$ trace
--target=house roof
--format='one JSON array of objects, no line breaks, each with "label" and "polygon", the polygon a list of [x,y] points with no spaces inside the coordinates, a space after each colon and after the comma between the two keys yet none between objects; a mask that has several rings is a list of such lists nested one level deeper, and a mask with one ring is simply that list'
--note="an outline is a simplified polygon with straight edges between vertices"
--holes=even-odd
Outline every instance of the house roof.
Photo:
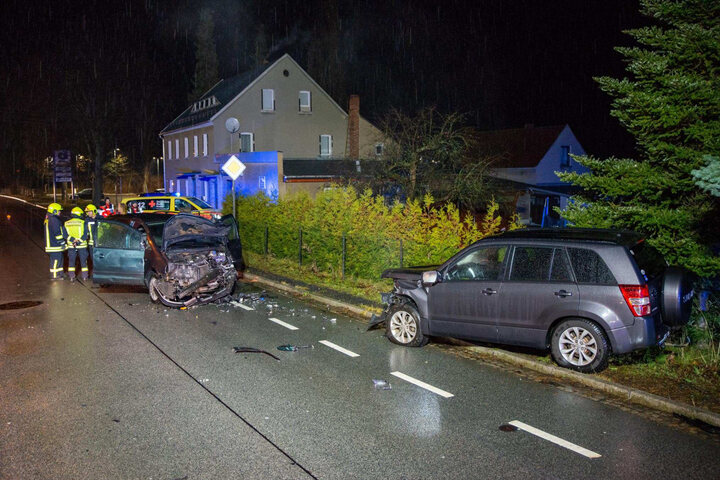
[{"label": "house roof", "polygon": [[529,125],[523,128],[479,132],[476,137],[478,141],[478,155],[491,158],[494,162],[494,168],[535,168],[567,125],[562,125],[539,127]]},{"label": "house roof", "polygon": [[266,70],[272,67],[272,65],[263,65],[259,67],[230,78],[221,80],[197,100],[210,99],[214,97],[217,99],[217,104],[193,113],[192,109],[194,102],[184,111],[161,131],[161,134],[182,128],[186,128],[209,121],[214,115],[236,97],[238,93],[244,89]]},{"label": "house roof", "polygon": [[358,176],[367,175],[377,168],[375,160],[330,159],[283,159],[283,175],[289,179],[316,178],[346,178]]}]

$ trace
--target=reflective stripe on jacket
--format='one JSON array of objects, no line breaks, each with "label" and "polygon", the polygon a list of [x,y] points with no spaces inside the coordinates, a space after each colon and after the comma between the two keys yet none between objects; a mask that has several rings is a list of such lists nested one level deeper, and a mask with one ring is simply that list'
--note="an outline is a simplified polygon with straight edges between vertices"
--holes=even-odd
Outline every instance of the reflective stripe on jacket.
[{"label": "reflective stripe on jacket", "polygon": [[66,250],[66,241],[67,233],[60,218],[56,215],[48,215],[44,221],[45,239],[45,252],[62,252]]},{"label": "reflective stripe on jacket", "polygon": [[97,234],[97,219],[93,218],[87,218],[85,221],[86,226],[86,230],[88,234],[88,245],[92,247],[95,243],[95,241]]},{"label": "reflective stripe on jacket", "polygon": [[84,220],[79,218],[73,218],[65,222],[64,226],[67,231],[67,240],[68,248],[87,248],[88,235]]}]

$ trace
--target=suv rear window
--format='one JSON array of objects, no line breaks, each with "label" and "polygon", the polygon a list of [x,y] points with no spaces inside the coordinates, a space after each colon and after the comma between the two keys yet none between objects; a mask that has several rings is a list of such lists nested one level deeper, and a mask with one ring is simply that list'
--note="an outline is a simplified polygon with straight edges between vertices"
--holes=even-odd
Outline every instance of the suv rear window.
[{"label": "suv rear window", "polygon": [[646,278],[646,281],[651,280],[659,275],[661,275],[667,267],[667,263],[659,251],[650,245],[643,241],[630,248],[630,253],[633,255],[638,266]]},{"label": "suv rear window", "polygon": [[575,275],[578,283],[606,285],[617,285],[617,281],[607,265],[595,251],[587,249],[577,248],[568,248],[567,250],[570,256]]}]

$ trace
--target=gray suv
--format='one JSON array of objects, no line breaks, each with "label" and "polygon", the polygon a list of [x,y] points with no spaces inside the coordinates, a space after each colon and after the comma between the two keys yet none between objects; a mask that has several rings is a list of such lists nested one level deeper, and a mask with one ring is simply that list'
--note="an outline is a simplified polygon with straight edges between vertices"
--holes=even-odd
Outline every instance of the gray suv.
[{"label": "gray suv", "polygon": [[610,353],[624,353],[662,343],[668,337],[670,327],[683,326],[689,319],[693,295],[690,277],[679,268],[669,267],[660,254],[636,232],[570,228],[566,229],[522,229],[483,239],[464,249],[441,265],[386,270],[381,277],[394,279],[394,291],[383,295],[383,302],[387,305],[383,314],[372,321],[373,326],[385,321],[387,336],[392,342],[407,346],[423,346],[430,336],[443,336],[551,350],[554,360],[561,366],[584,372],[595,372],[606,368]]}]

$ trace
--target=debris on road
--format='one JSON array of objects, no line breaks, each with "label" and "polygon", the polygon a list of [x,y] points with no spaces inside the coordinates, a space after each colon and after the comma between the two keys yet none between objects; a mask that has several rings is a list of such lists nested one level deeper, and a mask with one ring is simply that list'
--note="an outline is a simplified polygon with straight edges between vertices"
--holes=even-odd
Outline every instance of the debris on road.
[{"label": "debris on road", "polygon": [[376,390],[391,390],[392,388],[391,384],[385,380],[379,379],[373,379],[372,381]]},{"label": "debris on road", "polygon": [[235,346],[237,347],[233,347],[234,353],[258,353],[265,354],[279,361],[281,359],[271,353],[264,350],[251,347]]},{"label": "debris on road", "polygon": [[285,351],[296,351],[300,349],[314,349],[314,345],[295,345],[288,344],[284,345],[281,345],[277,347],[278,350]]},{"label": "debris on road", "polygon": [[514,432],[518,430],[518,427],[514,425],[508,424],[502,424],[498,429],[504,432]]}]

